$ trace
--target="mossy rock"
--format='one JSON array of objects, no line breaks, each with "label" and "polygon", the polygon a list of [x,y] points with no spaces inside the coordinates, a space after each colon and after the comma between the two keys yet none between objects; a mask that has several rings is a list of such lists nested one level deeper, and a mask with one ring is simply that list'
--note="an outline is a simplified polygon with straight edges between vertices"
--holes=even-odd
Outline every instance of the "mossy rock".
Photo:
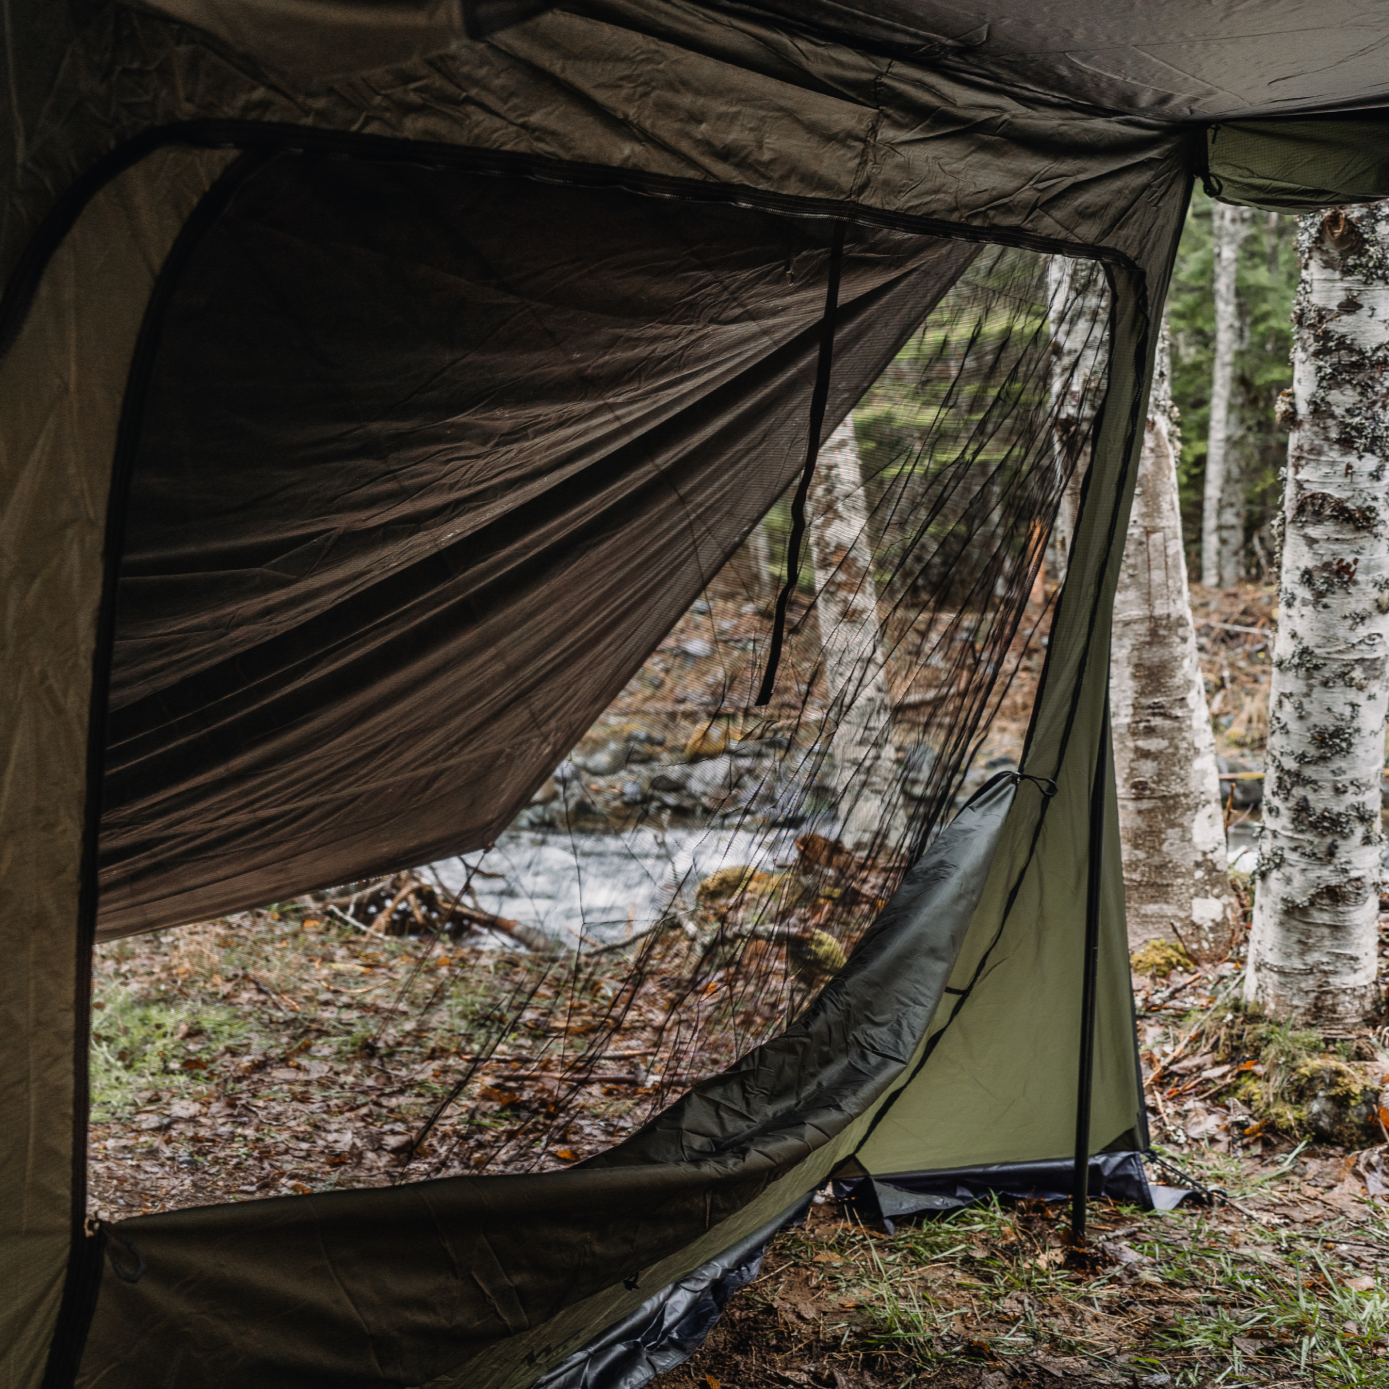
[{"label": "mossy rock", "polygon": [[823,930],[813,929],[806,937],[793,940],[789,943],[788,956],[793,972],[803,979],[814,982],[829,978],[838,973],[847,962],[847,953],[839,940]]},{"label": "mossy rock", "polygon": [[1308,1129],[1322,1139],[1353,1150],[1384,1142],[1384,1134],[1379,1122],[1380,1086],[1364,1069],[1330,1056],[1324,1056],[1297,1068],[1294,1087]]},{"label": "mossy rock", "polygon": [[733,865],[719,869],[700,882],[696,890],[696,905],[711,908],[737,899],[742,903],[770,898],[779,893],[792,876],[786,873],[766,873],[745,865]]},{"label": "mossy rock", "polygon": [[1147,943],[1131,955],[1131,967],[1135,973],[1148,977],[1165,978],[1176,970],[1192,968],[1195,963],[1188,951],[1181,945],[1165,939],[1158,939]]},{"label": "mossy rock", "polygon": [[1385,1142],[1379,1120],[1383,1066],[1376,1049],[1370,1048],[1374,1059],[1355,1060],[1348,1044],[1333,1051],[1319,1034],[1273,1023],[1233,1003],[1214,1010],[1206,1022],[1206,1043],[1222,1061],[1246,1066],[1257,1062],[1226,1091],[1227,1098],[1239,1101],[1265,1128],[1294,1139],[1310,1137],[1352,1148],[1372,1146]]}]

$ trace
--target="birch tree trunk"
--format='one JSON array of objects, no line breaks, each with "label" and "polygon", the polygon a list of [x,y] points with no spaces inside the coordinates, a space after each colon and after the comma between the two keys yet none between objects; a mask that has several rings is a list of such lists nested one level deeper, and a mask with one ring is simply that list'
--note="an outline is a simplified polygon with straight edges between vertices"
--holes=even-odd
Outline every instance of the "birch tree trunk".
[{"label": "birch tree trunk", "polygon": [[1305,217],[1300,230],[1301,278],[1294,311],[1293,410],[1284,501],[1284,539],[1279,596],[1280,614],[1271,687],[1264,812],[1254,915],[1245,983],[1246,1001],[1277,1019],[1297,1021],[1333,1036],[1361,1026],[1376,1000],[1377,909],[1380,872],[1380,780],[1383,767],[1389,643],[1389,529],[1384,484],[1389,443],[1389,202]]},{"label": "birch tree trunk", "polygon": [[1091,431],[1107,367],[1106,303],[1108,286],[1101,267],[1094,262],[1053,255],[1048,263],[1048,313],[1053,355],[1050,381],[1053,427],[1053,455],[1059,476],[1067,476],[1048,550],[1047,564],[1059,582],[1064,582],[1070,549],[1078,517],[1081,486],[1089,463]]},{"label": "birch tree trunk", "polygon": [[711,581],[706,592],[709,598],[761,605],[771,599],[773,595],[769,545],[764,522],[759,522],[744,542],[719,572]]},{"label": "birch tree trunk", "polygon": [[1176,465],[1179,443],[1172,409],[1169,340],[1164,319],[1135,495],[1116,596],[1112,641],[1111,708],[1130,949],[1157,939],[1177,939],[1198,955],[1208,955],[1229,944],[1232,906],[1214,739],[1196,645],[1181,532]]},{"label": "birch tree trunk", "polygon": [[1202,547],[1202,583],[1209,587],[1227,587],[1236,582],[1241,537],[1231,533],[1242,526],[1242,507],[1232,507],[1229,493],[1237,493],[1239,480],[1231,466],[1230,437],[1230,407],[1235,353],[1238,347],[1239,327],[1237,291],[1237,269],[1240,246],[1248,229],[1248,209],[1216,203],[1212,206],[1213,236],[1213,292],[1215,325],[1209,426],[1203,504]]},{"label": "birch tree trunk", "polygon": [[905,838],[907,819],[891,737],[890,698],[885,676],[862,477],[852,415],[839,426],[820,449],[809,498],[809,550],[813,568],[832,729],[833,778],[840,811],[840,834],[845,846],[859,853],[898,848]]}]

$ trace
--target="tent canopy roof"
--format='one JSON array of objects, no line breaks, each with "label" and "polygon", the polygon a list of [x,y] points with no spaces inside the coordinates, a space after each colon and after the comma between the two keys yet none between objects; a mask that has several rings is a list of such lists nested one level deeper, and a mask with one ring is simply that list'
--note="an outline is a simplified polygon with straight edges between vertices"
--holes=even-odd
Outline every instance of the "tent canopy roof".
[{"label": "tent canopy roof", "polygon": [[1095,106],[1177,120],[1207,120],[1375,105],[1389,96],[1385,57],[1389,42],[1383,6],[1361,0],[1182,0],[1157,5],[1117,5],[1108,0],[813,0],[758,0],[750,7],[824,28],[865,45],[891,43],[1011,87],[1033,90]]},{"label": "tent canopy roof", "polygon": [[[769,16],[781,24],[830,36],[852,47],[926,63],[1020,93],[1034,93],[1097,109],[1185,123],[1354,109],[1389,103],[1388,42],[1383,6],[1364,0],[1175,0],[1159,5],[1116,5],[1110,0],[737,0],[703,0],[707,8]],[[582,3],[549,4],[546,0],[382,0],[348,7],[331,0],[246,0],[232,7],[201,0],[142,0],[140,6],[196,25],[253,54],[270,68],[328,77],[350,70],[368,70],[448,48],[466,36],[479,37],[552,8],[582,13]]]}]

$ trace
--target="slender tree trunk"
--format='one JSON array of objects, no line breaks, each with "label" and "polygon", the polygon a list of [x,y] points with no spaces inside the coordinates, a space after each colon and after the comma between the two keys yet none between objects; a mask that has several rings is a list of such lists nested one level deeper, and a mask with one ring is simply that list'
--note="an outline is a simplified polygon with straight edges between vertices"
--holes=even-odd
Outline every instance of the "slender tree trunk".
[{"label": "slender tree trunk", "polygon": [[1239,482],[1229,446],[1231,433],[1230,409],[1234,362],[1239,336],[1237,269],[1240,246],[1248,229],[1248,210],[1215,202],[1212,207],[1214,272],[1213,283],[1215,326],[1209,428],[1203,506],[1202,547],[1202,584],[1211,587],[1230,587],[1237,579],[1236,567],[1243,537],[1232,534],[1242,527],[1242,505],[1232,506],[1228,493],[1238,494]]},{"label": "slender tree trunk", "polygon": [[890,698],[885,676],[861,469],[852,416],[837,428],[820,450],[809,500],[809,549],[814,572],[833,740],[834,781],[840,809],[841,839],[856,852],[897,849],[904,839],[907,822],[891,735]]},{"label": "slender tree trunk", "polygon": [[774,593],[771,573],[770,552],[764,521],[759,523],[744,542],[709,584],[706,594],[709,598],[761,605],[770,601]]},{"label": "slender tree trunk", "polygon": [[1389,522],[1385,502],[1389,428],[1389,203],[1304,217],[1300,233],[1301,277],[1294,313],[1293,411],[1284,502],[1279,624],[1271,689],[1265,801],[1254,915],[1245,985],[1247,1001],[1277,1019],[1294,1020],[1333,1036],[1360,1026],[1375,1003],[1378,890],[1380,875],[1380,780],[1383,769],[1389,645]]},{"label": "slender tree trunk", "polygon": [[[1247,461],[1243,451],[1245,432],[1236,418],[1227,429],[1224,463],[1224,478],[1218,528],[1220,587],[1233,588],[1245,576],[1244,541],[1246,471]],[[1238,411],[1232,411],[1230,415],[1237,418]]]},{"label": "slender tree trunk", "polygon": [[1176,466],[1179,445],[1171,402],[1170,349],[1164,320],[1137,484],[1116,597],[1112,647],[1111,702],[1129,941],[1132,949],[1155,939],[1176,939],[1205,956],[1229,944],[1232,906],[1214,740],[1196,645],[1181,532]]},{"label": "slender tree trunk", "polygon": [[1045,561],[1059,583],[1064,582],[1070,549],[1078,517],[1080,491],[1089,462],[1091,433],[1107,363],[1106,306],[1107,284],[1099,264],[1055,255],[1048,262],[1048,311],[1053,353],[1050,390],[1053,415],[1053,455],[1059,476],[1067,476]]}]

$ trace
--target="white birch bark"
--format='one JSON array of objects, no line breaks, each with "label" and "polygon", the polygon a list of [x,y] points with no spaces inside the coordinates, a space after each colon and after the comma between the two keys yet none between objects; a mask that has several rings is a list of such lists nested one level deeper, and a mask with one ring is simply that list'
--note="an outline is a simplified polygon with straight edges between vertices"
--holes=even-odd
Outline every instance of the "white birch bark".
[{"label": "white birch bark", "polygon": [[1213,292],[1215,325],[1209,427],[1203,503],[1202,546],[1202,583],[1209,587],[1229,587],[1235,583],[1241,537],[1234,534],[1242,522],[1242,506],[1232,505],[1230,493],[1238,493],[1239,480],[1232,466],[1230,408],[1235,353],[1239,336],[1237,273],[1239,250],[1248,229],[1248,209],[1216,203],[1212,207],[1213,243]]},{"label": "white birch bark", "polygon": [[891,735],[891,705],[885,674],[860,460],[851,415],[821,447],[808,500],[808,546],[814,574],[832,737],[833,780],[839,805],[841,838],[847,847],[859,853],[899,849],[905,837],[907,822]]},{"label": "white birch bark", "polygon": [[1067,477],[1048,548],[1047,563],[1059,583],[1064,581],[1070,548],[1078,518],[1081,486],[1089,463],[1090,436],[1107,368],[1106,318],[1107,284],[1099,264],[1055,255],[1048,262],[1048,313],[1053,355],[1050,382],[1053,428],[1053,454],[1058,475]]},{"label": "white birch bark", "polygon": [[1196,954],[1208,956],[1229,945],[1232,903],[1214,740],[1198,656],[1181,532],[1176,463],[1179,445],[1171,401],[1170,352],[1165,319],[1162,328],[1136,489],[1116,596],[1111,651],[1111,711],[1130,949],[1157,939],[1179,940]]},{"label": "white birch bark", "polygon": [[1345,1034],[1362,1024],[1375,1002],[1378,890],[1380,875],[1380,779],[1383,768],[1389,644],[1389,532],[1385,480],[1389,441],[1389,202],[1304,217],[1299,238],[1303,268],[1294,312],[1293,413],[1283,511],[1284,537],[1279,596],[1280,613],[1271,690],[1264,815],[1245,988],[1247,1002],[1279,1020],[1293,1020],[1329,1035]]}]

